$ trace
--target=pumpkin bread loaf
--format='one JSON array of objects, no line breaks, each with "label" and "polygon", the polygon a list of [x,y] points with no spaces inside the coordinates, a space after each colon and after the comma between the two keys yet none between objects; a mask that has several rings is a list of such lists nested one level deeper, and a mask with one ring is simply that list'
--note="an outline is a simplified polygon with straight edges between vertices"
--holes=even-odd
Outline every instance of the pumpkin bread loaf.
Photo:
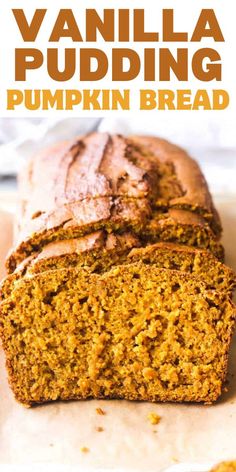
[{"label": "pumpkin bread loaf", "polygon": [[143,400],[214,402],[221,393],[226,377],[229,346],[235,322],[235,311],[232,301],[232,293],[236,284],[235,273],[222,263],[224,252],[220,243],[221,225],[205,181],[197,164],[180,148],[157,138],[113,135],[94,133],[71,142],[62,143],[40,154],[30,161],[20,178],[21,207],[18,217],[18,235],[7,261],[8,274],[1,287],[0,331],[5,352],[10,384],[17,399],[27,406],[57,399],[108,398],[120,398]]}]

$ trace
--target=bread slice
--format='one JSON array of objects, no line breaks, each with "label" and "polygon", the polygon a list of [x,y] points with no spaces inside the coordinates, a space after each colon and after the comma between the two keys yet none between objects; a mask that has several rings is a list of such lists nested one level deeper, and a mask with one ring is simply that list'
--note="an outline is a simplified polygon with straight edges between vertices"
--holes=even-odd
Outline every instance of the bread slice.
[{"label": "bread slice", "polygon": [[95,199],[74,204],[69,207],[62,207],[60,213],[43,215],[27,223],[26,227],[21,232],[6,262],[8,272],[13,272],[19,263],[33,253],[42,250],[44,246],[53,241],[78,238],[105,228],[107,233],[117,232],[122,233],[131,232],[144,243],[162,241],[183,244],[209,250],[220,260],[224,260],[224,250],[207,222],[199,215],[183,210],[171,209],[167,213],[157,212],[151,213],[150,207],[146,205],[147,202],[138,199],[129,201],[125,200],[116,205],[110,201],[108,209],[108,199]]},{"label": "bread slice", "polygon": [[50,270],[35,274],[28,274],[16,281],[10,295],[1,305],[0,325],[3,344],[6,355],[10,383],[16,398],[26,406],[58,399],[105,398],[123,398],[133,400],[214,402],[221,394],[226,374],[229,345],[235,321],[235,310],[229,296],[224,292],[211,289],[196,275],[175,270],[161,269],[154,264],[150,267],[142,262],[133,262],[126,265],[119,265],[101,274],[91,273],[88,269],[73,268]]},{"label": "bread slice", "polygon": [[9,275],[3,282],[1,288],[1,295],[3,299],[9,296],[14,285],[15,280],[27,275],[55,269],[75,267],[80,268],[86,268],[92,272],[99,273],[103,273],[109,270],[114,266],[122,264],[129,264],[135,262],[142,262],[147,265],[155,264],[159,268],[173,269],[195,274],[200,277],[206,283],[208,287],[224,291],[231,294],[236,286],[236,276],[232,269],[222,263],[208,250],[202,250],[178,244],[160,242],[142,247],[140,240],[131,233],[117,234],[119,233],[108,233],[101,230],[79,238],[52,242],[43,247],[41,251],[33,254],[22,262],[13,273]]}]

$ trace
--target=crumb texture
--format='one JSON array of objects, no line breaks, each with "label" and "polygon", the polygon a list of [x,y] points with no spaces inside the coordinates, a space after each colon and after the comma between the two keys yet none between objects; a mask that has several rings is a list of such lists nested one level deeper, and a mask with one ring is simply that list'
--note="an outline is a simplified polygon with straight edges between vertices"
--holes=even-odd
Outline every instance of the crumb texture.
[{"label": "crumb texture", "polygon": [[219,396],[224,379],[229,339],[234,321],[234,313],[230,300],[222,293],[210,290],[196,278],[185,281],[185,275],[175,271],[145,266],[139,263],[119,266],[104,275],[91,274],[85,270],[63,269],[40,274],[28,279],[20,279],[15,286],[12,296],[2,303],[3,343],[6,350],[13,388],[18,399],[24,403],[39,403],[46,400],[95,397],[100,398],[107,397],[132,399],[190,401],[214,401]]},{"label": "crumb texture", "polygon": [[155,413],[154,412],[150,412],[148,415],[148,419],[152,425],[156,425],[159,424],[159,423],[161,419],[161,417]]}]

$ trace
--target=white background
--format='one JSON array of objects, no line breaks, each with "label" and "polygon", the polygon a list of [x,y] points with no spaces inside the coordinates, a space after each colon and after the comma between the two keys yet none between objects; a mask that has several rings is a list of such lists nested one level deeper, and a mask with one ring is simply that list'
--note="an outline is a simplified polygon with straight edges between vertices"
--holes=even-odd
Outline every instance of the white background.
[{"label": "white background", "polygon": [[[236,71],[235,62],[236,52],[235,29],[235,14],[236,8],[234,0],[171,0],[126,0],[124,4],[123,0],[83,0],[79,1],[71,0],[43,1],[35,0],[9,0],[5,1],[1,0],[0,28],[1,44],[0,67],[0,116],[7,116],[62,116],[65,112],[61,111],[28,111],[23,107],[19,107],[14,111],[6,111],[6,89],[29,89],[48,88],[52,89],[71,88],[79,89],[94,88],[106,88],[131,89],[131,110],[136,113],[139,108],[139,97],[138,92],[140,88],[164,89],[169,88],[174,89],[179,88],[195,90],[205,88],[223,88],[230,92],[230,107],[224,111],[204,111],[203,114],[208,116],[207,120],[225,120],[229,116],[233,117],[236,107]],[[213,47],[222,55],[222,64],[223,78],[222,82],[202,82],[194,78],[190,67],[189,82],[178,82],[173,73],[171,82],[144,82],[142,71],[138,78],[130,82],[112,82],[110,73],[101,81],[87,83],[79,81],[79,61],[78,65],[78,71],[72,80],[65,83],[61,82],[56,82],[49,78],[46,69],[46,59],[43,66],[35,71],[27,71],[27,82],[14,82],[15,68],[14,48],[33,47],[38,48],[45,52],[47,47],[59,47],[63,66],[63,51],[65,47],[95,47],[103,49],[110,58],[112,47],[127,47],[136,49],[142,55],[143,47],[169,47],[174,52],[177,47],[186,47],[189,46],[189,56],[191,60],[193,52],[202,47]],[[71,38],[62,38],[59,43],[47,43],[60,8],[72,8],[79,26],[82,35],[84,35],[85,25],[85,8],[96,8],[101,15],[104,8],[145,8],[146,16],[146,31],[159,31],[161,41],[162,21],[162,8],[175,8],[175,31],[188,31],[190,38],[202,8],[214,8],[225,39],[225,43],[216,43],[210,38],[205,38],[199,43],[144,43],[105,43],[101,36],[97,43],[72,43]],[[48,8],[47,12],[35,43],[24,43],[10,8],[24,8],[28,20],[30,21],[36,8]],[[101,111],[83,111],[78,108],[72,112],[66,112],[66,116],[101,116]],[[162,112],[155,110],[148,113],[153,116],[176,115],[180,118],[179,111],[166,111]],[[131,117],[131,112],[119,111],[103,111],[103,115],[112,114],[116,116],[125,114]],[[199,116],[203,112],[193,111],[182,111],[183,121],[191,115]]]}]

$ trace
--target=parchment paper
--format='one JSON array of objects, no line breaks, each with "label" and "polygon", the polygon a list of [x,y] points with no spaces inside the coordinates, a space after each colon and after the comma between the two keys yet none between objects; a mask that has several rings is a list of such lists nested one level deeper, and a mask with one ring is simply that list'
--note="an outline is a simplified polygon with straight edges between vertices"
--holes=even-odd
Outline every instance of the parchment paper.
[{"label": "parchment paper", "polygon": [[[76,471],[85,471],[87,467],[104,469],[108,468],[139,472],[144,471],[157,472],[178,462],[215,462],[236,457],[236,343],[234,343],[231,353],[228,391],[216,405],[208,406],[200,405],[155,404],[120,401],[83,401],[64,403],[59,402],[30,409],[26,409],[15,401],[7,383],[3,356],[1,352],[0,381],[0,471],[3,463],[14,464],[32,463],[77,465]],[[216,202],[222,217],[224,228],[224,242],[227,254],[227,262],[236,269],[236,197],[234,198],[221,198]],[[11,228],[8,215],[1,212],[0,252],[1,262],[11,238]],[[155,426],[151,425],[147,418],[149,412],[154,412],[161,416],[161,422]],[[103,409],[106,414],[100,417],[96,412],[98,407]],[[88,448],[90,452],[81,452],[82,447]],[[96,427],[102,427],[105,431],[97,432]]]}]

